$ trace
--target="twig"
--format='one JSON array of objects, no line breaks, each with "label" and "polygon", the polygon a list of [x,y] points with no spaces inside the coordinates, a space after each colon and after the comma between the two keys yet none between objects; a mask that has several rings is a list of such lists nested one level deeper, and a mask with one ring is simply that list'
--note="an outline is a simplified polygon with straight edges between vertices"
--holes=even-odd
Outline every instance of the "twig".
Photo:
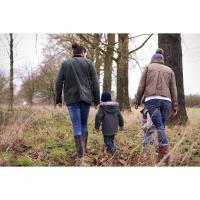
[{"label": "twig", "polygon": [[132,51],[129,52],[129,54],[133,53],[138,50],[142,48],[153,35],[153,34],[154,33],[150,34],[148,38],[138,47],[137,48],[132,50]]}]

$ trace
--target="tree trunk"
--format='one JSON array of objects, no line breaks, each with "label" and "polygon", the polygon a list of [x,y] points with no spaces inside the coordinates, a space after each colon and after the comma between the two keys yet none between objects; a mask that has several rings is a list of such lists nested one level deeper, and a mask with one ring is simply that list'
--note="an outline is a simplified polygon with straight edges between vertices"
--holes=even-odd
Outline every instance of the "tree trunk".
[{"label": "tree trunk", "polygon": [[104,61],[104,73],[103,86],[103,90],[106,91],[111,91],[112,75],[112,70],[113,56],[115,44],[115,34],[109,33],[107,36],[107,40],[108,40],[106,48],[106,53]]},{"label": "tree trunk", "polygon": [[128,43],[129,39],[128,38],[128,34],[118,34],[118,40],[119,44],[118,51],[117,70],[117,101],[119,102],[120,110],[131,110],[129,101],[128,82],[128,54],[129,56]]},{"label": "tree trunk", "polygon": [[[100,78],[100,68],[102,64],[100,52],[99,48],[97,48],[95,50],[95,64],[97,75],[99,81]],[[95,41],[94,42],[95,46],[98,47],[100,44],[101,39],[102,35],[103,34],[99,34],[95,33],[94,36]]]},{"label": "tree trunk", "polygon": [[181,124],[184,124],[187,120],[188,118],[185,106],[185,100],[184,87],[183,78],[182,59],[182,55],[181,38],[181,34],[158,34],[158,46],[164,50],[165,58],[165,63],[170,67],[171,67],[175,74],[177,88],[178,98],[178,106],[179,104],[178,112],[175,118],[173,118],[173,122],[177,122]]},{"label": "tree trunk", "polygon": [[14,72],[13,69],[14,62],[13,49],[13,34],[11,33],[9,34],[10,38],[10,72],[9,87],[9,102],[8,109],[12,111],[13,111],[14,94],[13,77]]}]

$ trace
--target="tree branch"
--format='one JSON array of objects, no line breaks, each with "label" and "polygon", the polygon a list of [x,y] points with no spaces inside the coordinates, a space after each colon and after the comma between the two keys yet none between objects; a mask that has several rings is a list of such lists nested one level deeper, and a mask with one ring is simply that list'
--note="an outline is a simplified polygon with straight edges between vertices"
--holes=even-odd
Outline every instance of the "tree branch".
[{"label": "tree branch", "polygon": [[[97,46],[83,35],[84,34],[77,34],[82,40],[88,43],[94,48],[98,49],[99,51],[105,55],[107,52],[103,49],[98,46]],[[117,58],[113,57],[112,58],[113,60],[117,62]]]},{"label": "tree branch", "polygon": [[129,52],[129,54],[133,53],[138,50],[142,48],[153,35],[153,34],[154,33],[150,34],[148,38],[138,47],[137,48],[132,50],[132,51]]},{"label": "tree branch", "polygon": [[138,37],[144,36],[148,36],[152,34],[139,34],[141,35],[132,36],[134,37],[129,37],[129,39],[134,39]]}]

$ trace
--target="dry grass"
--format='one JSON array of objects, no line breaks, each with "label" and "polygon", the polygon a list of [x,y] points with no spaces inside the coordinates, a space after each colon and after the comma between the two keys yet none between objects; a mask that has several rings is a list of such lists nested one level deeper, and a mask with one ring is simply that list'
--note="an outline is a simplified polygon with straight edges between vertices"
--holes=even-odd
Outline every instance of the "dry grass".
[{"label": "dry grass", "polygon": [[[72,128],[68,113],[66,108],[56,109],[52,106],[36,106],[31,108],[20,107],[16,107],[14,113],[2,112],[5,114],[1,115],[0,132],[0,166],[75,166],[76,160],[75,146],[74,145]],[[140,115],[139,111],[133,109],[131,113],[127,112],[123,113],[125,121],[126,132],[120,131],[116,137],[116,143],[117,151],[114,156],[107,154],[104,149],[103,138],[101,133],[97,134],[93,129],[96,110],[92,109],[89,118],[89,140],[88,144],[89,152],[84,159],[85,166],[155,166],[157,157],[155,152],[156,144],[152,145],[146,152],[143,151],[142,144],[142,132],[139,121]],[[186,126],[179,126],[167,127],[171,149],[171,150],[175,156],[175,166],[200,166],[200,109],[196,108],[187,109],[190,120]]]}]

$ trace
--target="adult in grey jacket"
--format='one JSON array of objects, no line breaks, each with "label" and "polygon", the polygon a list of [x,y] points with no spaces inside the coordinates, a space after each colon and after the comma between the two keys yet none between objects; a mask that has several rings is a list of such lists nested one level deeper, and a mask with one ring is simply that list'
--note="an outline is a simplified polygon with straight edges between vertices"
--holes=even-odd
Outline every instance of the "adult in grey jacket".
[{"label": "adult in grey jacket", "polygon": [[76,43],[72,45],[73,53],[73,57],[63,62],[60,69],[56,82],[56,104],[61,107],[62,103],[62,96],[63,84],[64,86],[64,99],[67,105],[73,126],[74,136],[77,152],[78,158],[83,156],[87,146],[88,132],[87,124],[89,113],[90,106],[94,103],[96,107],[100,102],[100,94],[99,85],[95,68],[93,63],[88,59],[86,59],[87,51],[82,45]]}]

